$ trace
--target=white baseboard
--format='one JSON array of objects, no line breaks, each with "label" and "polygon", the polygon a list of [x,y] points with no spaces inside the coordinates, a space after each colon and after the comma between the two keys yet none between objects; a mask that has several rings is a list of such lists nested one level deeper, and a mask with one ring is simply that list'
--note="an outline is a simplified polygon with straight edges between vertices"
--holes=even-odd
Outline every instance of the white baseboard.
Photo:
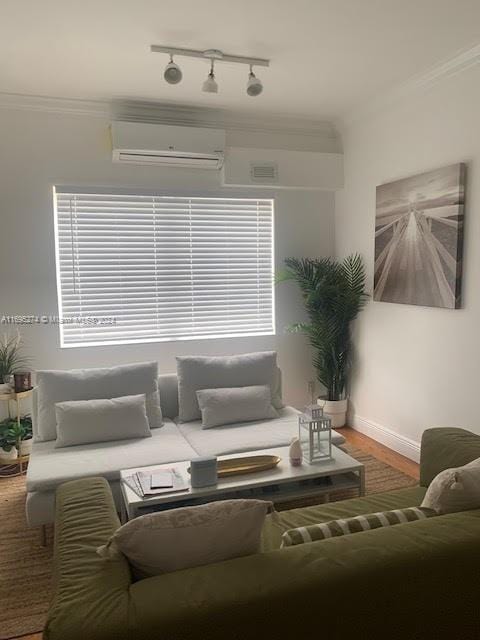
[{"label": "white baseboard", "polygon": [[420,461],[420,443],[376,423],[357,415],[351,415],[349,423],[353,428],[377,441],[395,451],[416,462]]}]

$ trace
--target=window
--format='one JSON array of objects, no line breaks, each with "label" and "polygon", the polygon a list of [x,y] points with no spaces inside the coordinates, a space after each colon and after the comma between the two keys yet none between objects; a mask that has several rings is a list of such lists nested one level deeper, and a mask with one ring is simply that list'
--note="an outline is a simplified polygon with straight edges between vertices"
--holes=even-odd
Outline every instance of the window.
[{"label": "window", "polygon": [[61,346],[67,347],[250,335],[266,335],[274,333],[273,256],[273,201],[268,199],[177,197],[61,191],[58,187],[55,191],[55,217],[57,276]]}]

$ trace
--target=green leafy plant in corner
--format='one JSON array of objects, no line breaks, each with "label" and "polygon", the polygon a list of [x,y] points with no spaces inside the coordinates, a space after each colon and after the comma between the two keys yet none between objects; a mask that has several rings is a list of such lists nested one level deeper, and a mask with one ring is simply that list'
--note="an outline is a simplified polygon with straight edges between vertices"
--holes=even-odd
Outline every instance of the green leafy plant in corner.
[{"label": "green leafy plant in corner", "polygon": [[286,269],[277,276],[277,283],[292,280],[297,283],[300,289],[309,321],[295,324],[289,327],[289,331],[306,334],[314,351],[313,363],[316,369],[318,381],[326,388],[328,400],[335,401],[346,397],[348,379],[351,365],[352,347],[350,325],[366,304],[369,295],[365,292],[365,271],[362,258],[356,254],[339,261],[329,258],[316,259],[304,258],[287,258],[285,261]]},{"label": "green leafy plant in corner", "polygon": [[14,373],[27,366],[31,359],[22,354],[23,343],[22,338],[19,332],[14,335],[3,334],[0,340],[0,384],[4,382],[4,378]]}]

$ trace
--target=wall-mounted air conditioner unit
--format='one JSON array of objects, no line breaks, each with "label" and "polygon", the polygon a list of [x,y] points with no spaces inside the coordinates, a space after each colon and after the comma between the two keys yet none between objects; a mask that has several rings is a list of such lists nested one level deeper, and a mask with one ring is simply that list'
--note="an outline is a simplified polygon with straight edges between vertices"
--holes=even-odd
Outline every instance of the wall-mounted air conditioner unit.
[{"label": "wall-mounted air conditioner unit", "polygon": [[219,170],[223,167],[225,147],[225,131],[217,129],[117,121],[111,124],[112,144],[112,161],[121,163],[157,165]]}]

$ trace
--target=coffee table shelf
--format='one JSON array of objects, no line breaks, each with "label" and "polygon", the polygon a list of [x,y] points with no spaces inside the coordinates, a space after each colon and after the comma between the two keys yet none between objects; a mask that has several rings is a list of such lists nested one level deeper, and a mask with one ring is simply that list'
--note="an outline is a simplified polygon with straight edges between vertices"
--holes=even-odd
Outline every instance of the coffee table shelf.
[{"label": "coffee table shelf", "polygon": [[[287,503],[288,501],[322,495],[328,498],[331,493],[339,490],[354,489],[364,496],[365,484],[364,466],[339,448],[332,447],[333,459],[311,464],[304,463],[301,467],[292,467],[289,462],[289,447],[279,448],[248,452],[240,455],[277,455],[282,459],[278,466],[271,470],[221,479],[213,486],[201,488],[193,488],[180,492],[165,493],[145,498],[140,497],[123,479],[140,470],[147,472],[175,467],[187,480],[189,476],[187,470],[190,465],[189,461],[131,469],[121,471],[121,488],[123,500],[122,520],[126,521],[146,513],[225,499],[242,498],[252,498],[268,500],[277,503]],[[226,456],[220,456],[219,459],[225,459],[239,457],[239,453]]]}]

